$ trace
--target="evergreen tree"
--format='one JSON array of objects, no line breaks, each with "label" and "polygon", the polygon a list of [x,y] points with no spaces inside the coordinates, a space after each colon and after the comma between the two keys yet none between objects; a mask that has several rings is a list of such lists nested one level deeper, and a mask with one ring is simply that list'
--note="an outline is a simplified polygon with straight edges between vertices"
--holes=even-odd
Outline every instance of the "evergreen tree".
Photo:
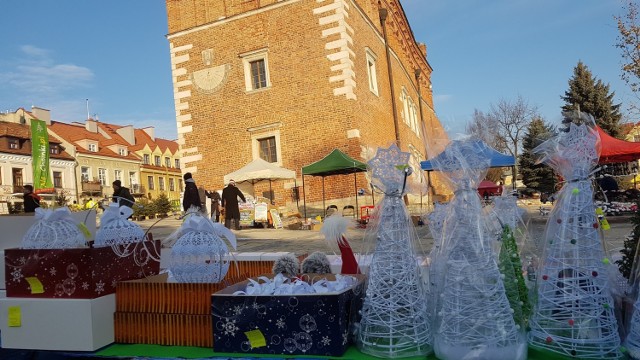
[{"label": "evergreen tree", "polygon": [[[610,86],[595,78],[586,65],[584,65],[580,60],[574,70],[573,76],[568,82],[569,88],[561,98],[566,102],[562,108],[563,112],[575,110],[590,114],[595,118],[596,124],[602,128],[605,132],[614,137],[620,137],[621,133],[619,127],[619,123],[622,117],[620,110],[620,104],[614,104],[613,99],[615,92],[610,92]],[[562,123],[568,126],[566,118]]]},{"label": "evergreen tree", "polygon": [[553,170],[547,164],[536,164],[537,155],[533,154],[533,149],[543,142],[555,135],[554,127],[546,123],[542,118],[537,118],[531,121],[523,140],[523,150],[522,154],[519,158],[519,165],[524,185],[528,188],[534,189],[543,193],[551,193],[555,192],[556,178]]},{"label": "evergreen tree", "polygon": [[631,274],[632,268],[635,261],[635,255],[640,237],[640,201],[638,204],[639,208],[635,211],[631,220],[632,224],[634,225],[632,233],[628,235],[624,242],[624,248],[619,251],[622,253],[622,258],[615,261],[621,273],[625,278],[629,279]]}]

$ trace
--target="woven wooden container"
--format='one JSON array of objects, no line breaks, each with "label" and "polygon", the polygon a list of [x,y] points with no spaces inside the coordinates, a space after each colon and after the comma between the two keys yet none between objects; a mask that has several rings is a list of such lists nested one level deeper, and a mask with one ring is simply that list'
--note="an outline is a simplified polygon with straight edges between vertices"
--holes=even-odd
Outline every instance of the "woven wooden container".
[{"label": "woven wooden container", "polygon": [[213,347],[212,318],[210,314],[202,315],[168,314],[116,312],[114,315],[114,342],[121,343],[154,344],[161,345],[182,346]]},{"label": "woven wooden container", "polygon": [[211,294],[245,279],[251,275],[243,274],[238,277],[229,277],[220,283],[168,283],[166,273],[141,279],[117,283],[116,294],[116,312],[147,313],[194,315],[210,315]]}]

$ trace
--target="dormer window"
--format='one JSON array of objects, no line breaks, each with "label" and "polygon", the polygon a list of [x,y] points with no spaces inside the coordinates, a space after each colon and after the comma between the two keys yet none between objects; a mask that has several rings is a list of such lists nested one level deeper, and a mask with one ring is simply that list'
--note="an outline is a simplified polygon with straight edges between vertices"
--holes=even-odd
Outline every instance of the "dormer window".
[{"label": "dormer window", "polygon": [[155,166],[161,166],[161,157],[159,156],[155,156],[154,158],[155,162]]},{"label": "dormer window", "polygon": [[14,138],[9,138],[8,140],[9,148],[12,149],[18,149],[20,148],[19,141],[18,139]]},{"label": "dormer window", "polygon": [[120,147],[118,151],[119,155],[124,156],[128,155],[127,154],[127,149],[123,147]]},{"label": "dormer window", "polygon": [[145,165],[149,165],[150,163],[150,155],[148,154],[144,154],[143,157],[143,164]]},{"label": "dormer window", "polygon": [[60,149],[58,145],[54,144],[51,144],[50,147],[50,154],[51,154],[55,155],[60,153]]},{"label": "dormer window", "polygon": [[91,144],[88,144],[88,150],[92,152],[97,152],[97,144],[93,143],[89,143]]}]

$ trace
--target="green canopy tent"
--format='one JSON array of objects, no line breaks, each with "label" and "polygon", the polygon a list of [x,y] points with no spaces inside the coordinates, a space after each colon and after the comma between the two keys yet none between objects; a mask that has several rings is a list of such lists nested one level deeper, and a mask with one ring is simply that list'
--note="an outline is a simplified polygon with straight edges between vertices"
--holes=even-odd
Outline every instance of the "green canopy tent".
[{"label": "green canopy tent", "polygon": [[354,174],[354,186],[356,198],[356,209],[358,209],[358,198],[356,173],[367,171],[367,165],[364,163],[352,158],[338,149],[334,149],[331,153],[327,155],[322,159],[309,165],[302,167],[302,177],[304,193],[304,209],[305,218],[307,217],[306,208],[306,191],[304,183],[304,176],[322,176],[323,207],[326,216],[324,179],[326,176]]}]

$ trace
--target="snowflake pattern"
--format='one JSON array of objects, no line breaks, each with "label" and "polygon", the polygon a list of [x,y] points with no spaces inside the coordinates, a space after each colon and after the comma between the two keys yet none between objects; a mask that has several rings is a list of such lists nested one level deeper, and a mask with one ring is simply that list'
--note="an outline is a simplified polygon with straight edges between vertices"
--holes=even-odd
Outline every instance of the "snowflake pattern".
[{"label": "snowflake pattern", "polygon": [[83,289],[84,290],[88,290],[89,288],[89,283],[87,282],[83,282],[81,286]]},{"label": "snowflake pattern", "polygon": [[241,314],[244,308],[242,305],[235,305],[232,311],[235,316],[237,316]]},{"label": "snowflake pattern", "polygon": [[12,280],[14,282],[20,282],[20,280],[24,277],[21,271],[21,269],[17,268],[11,272]]},{"label": "snowflake pattern", "polygon": [[258,305],[257,302],[253,302],[255,303],[252,303],[252,309],[256,310],[258,309]]},{"label": "snowflake pattern", "polygon": [[52,267],[53,268],[50,268],[49,272],[51,276],[55,276],[57,272],[57,270],[56,269]]},{"label": "snowflake pattern", "polygon": [[105,288],[105,284],[102,280],[97,283],[96,284],[95,292],[99,294],[105,291],[104,286]]},{"label": "snowflake pattern", "polygon": [[236,326],[236,321],[234,320],[225,319],[225,323],[223,325],[223,331],[225,335],[235,336],[236,332],[240,329]]},{"label": "snowflake pattern", "polygon": [[328,336],[323,336],[322,341],[321,339],[321,344],[325,346],[329,346],[331,342],[331,341]]},{"label": "snowflake pattern", "polygon": [[23,256],[24,257],[20,257],[19,260],[18,258],[19,264],[24,265],[26,263],[27,259]]},{"label": "snowflake pattern", "polygon": [[284,329],[286,325],[284,320],[283,318],[279,318],[276,322],[276,327],[277,325],[278,329]]},{"label": "snowflake pattern", "polygon": [[118,285],[117,284],[118,281],[114,279],[111,284],[111,287],[114,288]]},{"label": "snowflake pattern", "polygon": [[346,345],[348,342],[348,333],[346,330],[344,333],[343,331],[342,338],[343,338],[342,345]]}]

